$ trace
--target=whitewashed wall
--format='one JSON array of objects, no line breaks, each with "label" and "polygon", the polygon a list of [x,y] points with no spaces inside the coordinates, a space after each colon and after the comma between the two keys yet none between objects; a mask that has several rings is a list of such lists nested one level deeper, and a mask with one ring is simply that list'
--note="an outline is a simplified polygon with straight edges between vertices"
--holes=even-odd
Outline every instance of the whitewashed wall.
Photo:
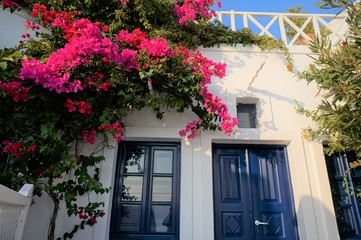
[{"label": "whitewashed wall", "polygon": [[[2,6],[0,4],[0,48],[13,47],[18,45],[20,40],[21,41],[25,40],[21,36],[26,33],[30,34],[32,38],[36,38],[34,31],[25,28],[25,22],[30,19],[30,20],[34,20],[30,13],[25,11],[9,13],[11,12],[7,10],[2,10]],[[40,26],[40,31],[45,31],[47,30]]]},{"label": "whitewashed wall", "polygon": [[[213,60],[228,63],[227,75],[224,80],[215,79],[210,89],[227,103],[231,114],[236,115],[236,104],[243,98],[249,98],[258,99],[258,115],[259,129],[245,129],[230,137],[218,132],[208,132],[200,134],[197,138],[189,142],[179,137],[178,133],[185,125],[187,121],[192,120],[194,116],[190,113],[181,114],[171,111],[167,112],[163,120],[156,119],[153,113],[146,109],[127,118],[126,140],[144,140],[181,141],[181,188],[180,211],[180,234],[181,240],[210,240],[214,239],[213,226],[213,200],[211,143],[218,143],[283,144],[287,145],[292,185],[294,193],[294,204],[296,209],[300,239],[305,240],[322,239],[339,239],[321,144],[307,141],[302,135],[302,129],[313,125],[310,120],[297,114],[295,110],[295,101],[309,108],[315,107],[319,99],[314,98],[318,91],[313,85],[307,85],[302,81],[298,81],[294,73],[287,71],[286,64],[283,54],[276,51],[268,52],[262,52],[257,48],[239,46],[235,47],[222,46],[221,48],[201,49],[202,53]],[[34,199],[35,203],[30,210],[28,224],[25,231],[25,240],[39,240],[46,239],[47,227],[50,218],[51,201],[44,197]],[[26,20],[22,14],[14,15],[0,10],[0,47],[8,47],[16,45],[26,31],[23,25]],[[91,198],[105,201],[107,215],[94,227],[79,232],[74,239],[83,240],[100,240],[108,238],[112,197],[112,192],[102,196],[91,196]],[[116,161],[116,145],[113,141],[114,148],[102,152],[106,157],[106,161],[101,164],[101,180],[107,186],[112,186],[114,181],[114,172]],[[304,47],[295,47],[292,51],[296,70],[303,70],[311,60],[307,55],[309,51]],[[71,230],[73,226],[72,220],[68,218],[62,206],[56,231],[58,235],[65,231]]]},{"label": "whitewashed wall", "polygon": [[[196,139],[189,142],[182,139],[181,186],[181,193],[180,234],[182,240],[195,239],[210,240],[214,238],[213,225],[213,200],[211,143],[281,144],[286,144],[288,153],[292,184],[294,192],[294,204],[296,209],[300,239],[338,239],[338,234],[321,143],[308,142],[302,135],[302,129],[312,127],[313,123],[308,119],[295,113],[296,102],[309,108],[315,107],[319,100],[315,98],[318,91],[315,86],[310,85],[298,80],[294,73],[287,71],[286,62],[282,53],[276,52],[262,52],[257,48],[239,46],[235,47],[222,46],[221,48],[200,49],[204,55],[216,61],[226,62],[228,66],[226,78],[222,80],[216,79],[210,89],[226,102],[232,115],[236,116],[236,103],[245,98],[253,98],[258,99],[258,129],[245,129],[230,137],[218,132],[209,132],[200,134]],[[152,135],[152,140],[177,139],[179,130],[184,126],[186,121],[192,119],[192,114],[182,114],[171,112],[161,121],[157,120],[147,109],[128,118],[127,139],[146,140]],[[296,47],[292,50],[295,63],[295,70],[299,71],[306,68],[310,61],[308,48],[303,47]],[[108,235],[104,232],[103,239]]]}]

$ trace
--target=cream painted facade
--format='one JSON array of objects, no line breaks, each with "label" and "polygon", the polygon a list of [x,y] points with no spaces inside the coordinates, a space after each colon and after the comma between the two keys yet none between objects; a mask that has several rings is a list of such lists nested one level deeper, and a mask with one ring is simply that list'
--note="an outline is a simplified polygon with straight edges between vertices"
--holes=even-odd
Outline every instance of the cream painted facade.
[{"label": "cream painted facade", "polygon": [[[286,145],[292,189],[293,202],[297,218],[299,240],[335,240],[339,238],[323,151],[322,143],[309,141],[307,137],[307,130],[315,125],[309,119],[296,113],[296,101],[307,108],[313,109],[320,100],[317,96],[318,90],[315,85],[308,85],[303,81],[299,81],[294,73],[287,70],[284,55],[277,51],[262,51],[255,47],[236,46],[236,47],[221,46],[199,50],[211,60],[227,63],[227,73],[224,79],[214,79],[209,89],[215,94],[221,97],[228,107],[231,114],[236,117],[236,103],[256,103],[258,128],[252,129],[238,129],[237,133],[228,137],[219,132],[202,132],[191,142],[179,137],[178,131],[185,127],[186,123],[195,117],[190,113],[181,114],[168,110],[162,120],[156,119],[154,114],[147,109],[133,114],[126,119],[126,140],[179,142],[181,146],[180,207],[180,240],[214,240],[214,216],[212,160],[212,143],[237,144],[259,144]],[[50,216],[51,203],[47,197],[35,199],[31,209],[23,240],[39,240],[46,239],[47,226]],[[73,239],[79,240],[105,240],[109,238],[110,220],[113,192],[108,193],[101,196],[89,196],[94,200],[104,201],[106,214],[95,226],[78,232]],[[12,15],[0,10],[0,48],[17,44],[23,32],[24,15]],[[111,142],[112,148],[104,151],[105,160],[100,167],[101,182],[106,186],[113,186],[115,179],[115,169],[117,158],[117,143]],[[295,71],[303,71],[311,61],[309,48],[303,46],[294,46],[291,50]],[[67,217],[65,210],[60,212],[56,231],[58,235],[72,229],[73,221]]]}]

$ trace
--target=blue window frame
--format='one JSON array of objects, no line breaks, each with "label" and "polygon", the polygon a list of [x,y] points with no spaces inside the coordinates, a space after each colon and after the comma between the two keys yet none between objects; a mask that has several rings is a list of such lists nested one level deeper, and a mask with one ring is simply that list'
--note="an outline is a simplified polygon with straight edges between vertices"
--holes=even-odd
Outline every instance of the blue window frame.
[{"label": "blue window frame", "polygon": [[122,142],[119,147],[114,189],[112,213],[111,218],[110,239],[161,239],[168,240],[179,239],[179,195],[180,145],[177,143],[155,143],[133,142]]},{"label": "blue window frame", "polygon": [[[360,211],[361,207],[360,200],[356,198],[354,191],[360,190],[361,186],[361,173],[359,169],[351,169],[349,172],[349,163],[357,159],[355,154],[350,152],[345,153],[336,153],[330,156],[325,155],[326,162],[333,201],[340,238],[341,240],[352,239],[361,239],[361,222]],[[348,183],[348,189],[345,188],[344,183],[344,179],[346,179]]]},{"label": "blue window frame", "polygon": [[241,128],[256,128],[257,126],[256,115],[257,111],[256,108],[256,104],[246,104],[238,103],[237,106],[237,117],[239,121],[238,127]]}]

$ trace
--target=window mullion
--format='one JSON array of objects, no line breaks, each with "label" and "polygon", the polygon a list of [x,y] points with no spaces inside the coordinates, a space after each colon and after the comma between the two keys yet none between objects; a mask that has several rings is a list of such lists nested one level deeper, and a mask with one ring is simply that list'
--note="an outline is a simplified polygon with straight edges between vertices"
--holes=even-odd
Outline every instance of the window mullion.
[{"label": "window mullion", "polygon": [[146,167],[144,173],[144,177],[145,181],[144,188],[143,208],[142,209],[144,218],[142,219],[143,225],[144,233],[149,233],[150,231],[150,225],[149,227],[150,219],[151,198],[152,188],[152,179],[153,159],[153,147],[148,147],[147,150],[147,156]]},{"label": "window mullion", "polygon": [[142,198],[142,202],[140,228],[142,233],[146,233],[147,231],[147,227],[146,225],[148,221],[146,220],[148,219],[147,208],[149,196],[148,190],[149,188],[149,168],[150,160],[151,156],[150,147],[146,147],[145,156],[144,166],[143,177],[143,183]]}]

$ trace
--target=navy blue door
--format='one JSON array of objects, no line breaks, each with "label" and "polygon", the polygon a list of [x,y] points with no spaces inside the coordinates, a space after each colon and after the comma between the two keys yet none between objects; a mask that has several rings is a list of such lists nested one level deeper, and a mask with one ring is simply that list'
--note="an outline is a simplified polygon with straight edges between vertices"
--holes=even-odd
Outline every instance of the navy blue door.
[{"label": "navy blue door", "polygon": [[254,146],[233,145],[214,145],[213,152],[213,166],[215,234],[215,240],[231,239],[264,240],[293,240],[298,239],[296,221],[291,196],[292,191],[289,181],[285,150],[284,147]]}]

